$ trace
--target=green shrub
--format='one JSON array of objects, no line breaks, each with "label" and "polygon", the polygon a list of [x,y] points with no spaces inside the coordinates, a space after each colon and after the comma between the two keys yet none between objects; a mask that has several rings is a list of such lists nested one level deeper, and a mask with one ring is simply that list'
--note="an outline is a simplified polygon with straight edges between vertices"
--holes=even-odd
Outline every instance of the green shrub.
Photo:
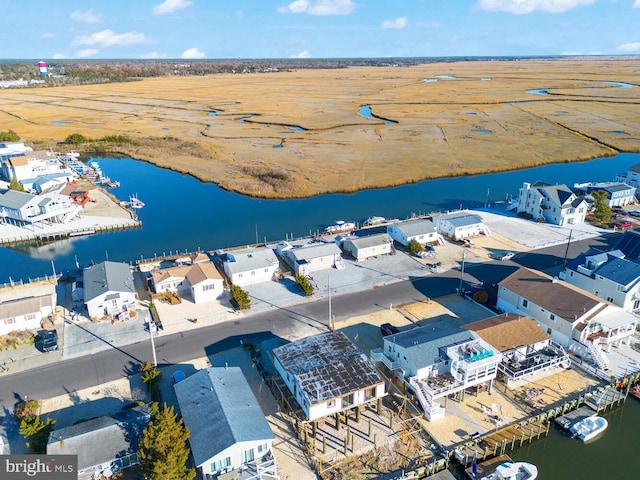
[{"label": "green shrub", "polygon": [[303,292],[305,296],[309,296],[313,295],[314,289],[307,277],[303,275],[298,274],[295,276],[295,280],[297,284],[301,289]]},{"label": "green shrub", "polygon": [[240,287],[236,285],[231,285],[230,290],[232,298],[232,303],[236,308],[240,310],[244,310],[249,309],[251,305],[251,301],[249,297],[247,292]]}]

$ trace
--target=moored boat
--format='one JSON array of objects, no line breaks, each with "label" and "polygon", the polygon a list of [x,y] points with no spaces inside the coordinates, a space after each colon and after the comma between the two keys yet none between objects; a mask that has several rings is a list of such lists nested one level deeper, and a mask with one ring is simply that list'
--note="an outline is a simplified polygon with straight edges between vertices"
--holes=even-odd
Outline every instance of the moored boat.
[{"label": "moored boat", "polygon": [[606,429],[608,425],[608,421],[603,417],[597,415],[593,415],[579,421],[572,426],[571,425],[570,431],[573,437],[578,437],[580,440],[585,441],[591,440]]},{"label": "moored boat", "polygon": [[138,199],[137,195],[131,195],[127,204],[130,208],[139,209],[144,207],[146,205],[142,201]]},{"label": "moored boat", "polygon": [[372,216],[365,220],[363,224],[364,227],[374,226],[382,224],[387,222],[388,221],[385,217],[377,216]]},{"label": "moored boat", "polygon": [[[499,464],[494,471],[478,479],[481,480],[534,480],[537,478],[538,472],[536,465],[526,462],[515,462],[510,461]],[[474,472],[473,467],[470,472],[468,469],[467,472],[471,478],[477,478],[478,472]]]},{"label": "moored boat", "polygon": [[351,231],[356,229],[356,224],[353,222],[346,222],[341,220],[332,225],[326,227],[324,231],[326,233],[339,233],[344,232]]}]

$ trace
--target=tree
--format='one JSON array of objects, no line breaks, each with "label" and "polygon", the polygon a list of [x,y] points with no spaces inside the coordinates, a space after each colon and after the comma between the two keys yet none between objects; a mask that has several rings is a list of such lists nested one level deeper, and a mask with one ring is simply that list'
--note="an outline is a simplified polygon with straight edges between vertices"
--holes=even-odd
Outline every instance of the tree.
[{"label": "tree", "polygon": [[597,190],[590,193],[594,200],[594,218],[601,223],[606,223],[610,220],[611,216],[611,211],[610,207],[606,204],[607,194],[604,190]]},{"label": "tree", "polygon": [[149,409],[151,416],[150,422],[143,432],[139,444],[139,453],[140,465],[145,478],[152,480],[193,480],[196,474],[195,469],[187,467],[189,452],[186,442],[190,434],[189,430],[185,427],[182,419],[178,419],[172,407],[163,404],[161,409],[157,403],[151,403]]},{"label": "tree", "polygon": [[25,189],[22,183],[15,178],[11,178],[9,185],[9,189],[12,190],[23,192],[25,192]]},{"label": "tree", "polygon": [[236,285],[231,285],[230,290],[232,298],[232,302],[234,306],[240,310],[244,310],[249,309],[251,305],[251,301],[249,297],[247,292],[240,287]]},{"label": "tree", "polygon": [[314,289],[309,280],[305,275],[297,274],[295,276],[295,280],[298,285],[305,295],[305,296],[309,296],[313,295]]},{"label": "tree", "polygon": [[424,248],[422,244],[415,239],[411,239],[407,245],[407,249],[408,253],[412,254],[416,254],[424,250]]},{"label": "tree", "polygon": [[78,133],[75,133],[68,135],[65,140],[64,143],[74,145],[78,145],[82,143],[85,143],[90,140],[86,137]]},{"label": "tree", "polygon": [[0,142],[16,142],[20,141],[20,138],[18,134],[16,134],[13,130],[9,130],[7,131],[0,131]]}]

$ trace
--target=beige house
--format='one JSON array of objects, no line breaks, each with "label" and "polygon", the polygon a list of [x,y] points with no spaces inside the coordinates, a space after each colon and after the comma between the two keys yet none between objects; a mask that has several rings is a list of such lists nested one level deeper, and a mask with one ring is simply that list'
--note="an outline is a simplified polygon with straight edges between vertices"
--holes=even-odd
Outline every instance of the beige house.
[{"label": "beige house", "polygon": [[363,261],[381,255],[395,254],[395,250],[393,244],[393,240],[390,235],[384,233],[361,237],[349,237],[345,239],[342,245],[343,251],[350,255],[358,261]]},{"label": "beige house", "polygon": [[177,292],[182,296],[191,298],[194,303],[200,303],[220,298],[224,293],[224,280],[206,254],[200,254],[189,260],[193,263],[160,269],[154,269],[150,273],[154,293]]},{"label": "beige house", "polygon": [[22,285],[7,287],[0,289],[0,335],[5,335],[13,331],[35,330],[41,328],[46,321],[53,321],[54,310],[57,302],[56,287],[57,282],[54,278],[48,281],[36,282]]}]

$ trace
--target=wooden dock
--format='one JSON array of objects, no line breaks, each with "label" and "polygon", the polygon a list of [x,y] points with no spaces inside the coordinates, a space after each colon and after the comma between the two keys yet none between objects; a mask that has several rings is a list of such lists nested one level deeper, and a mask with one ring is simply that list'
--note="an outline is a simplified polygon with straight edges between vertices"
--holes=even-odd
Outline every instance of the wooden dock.
[{"label": "wooden dock", "polygon": [[469,478],[474,479],[482,478],[491,474],[495,472],[496,468],[503,463],[508,462],[514,462],[509,456],[505,454],[493,458],[489,460],[484,461],[481,463],[476,464],[476,469],[475,476],[473,470],[473,465],[465,469],[465,472]]},{"label": "wooden dock", "polygon": [[585,405],[575,410],[569,412],[565,414],[558,417],[554,420],[557,425],[564,429],[569,429],[576,423],[592,415],[597,414],[595,410],[589,406]]}]

